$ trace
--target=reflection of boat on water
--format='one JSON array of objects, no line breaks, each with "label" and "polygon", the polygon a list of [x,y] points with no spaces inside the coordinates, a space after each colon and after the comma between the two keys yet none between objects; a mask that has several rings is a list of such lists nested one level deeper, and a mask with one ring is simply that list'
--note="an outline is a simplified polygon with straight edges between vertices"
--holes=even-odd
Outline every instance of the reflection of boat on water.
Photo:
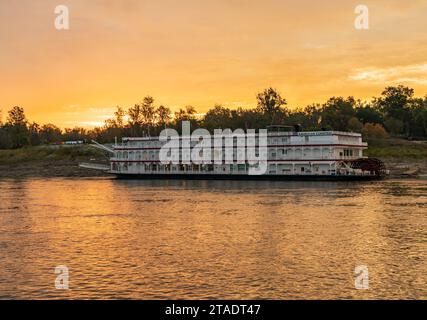
[{"label": "reflection of boat on water", "polygon": [[[223,138],[231,138],[231,143],[219,147],[215,144],[213,136],[208,138],[210,142],[197,150],[202,154],[208,152],[215,161],[189,162],[182,161],[184,144],[193,150],[200,146],[201,138],[188,136],[177,136],[167,139],[161,139],[157,137],[143,137],[123,138],[121,143],[117,143],[111,148],[96,143],[96,146],[111,153],[110,167],[97,168],[92,165],[92,169],[103,170],[122,178],[159,179],[259,180],[365,180],[378,179],[386,175],[385,163],[377,159],[363,157],[363,150],[367,149],[368,144],[362,141],[362,134],[355,133],[332,131],[320,131],[302,132],[298,130],[282,131],[282,127],[273,127],[274,131],[270,131],[265,136],[266,145],[264,149],[258,147],[261,137],[259,132],[254,135],[257,147],[257,157],[264,159],[265,169],[262,174],[251,174],[251,169],[260,165],[247,161],[236,161],[249,154],[249,150],[247,146],[238,147],[238,139],[242,138],[242,134],[234,133]],[[166,144],[174,139],[177,151],[169,147],[168,154],[176,153],[175,161],[161,161],[161,149],[167,148]]]}]

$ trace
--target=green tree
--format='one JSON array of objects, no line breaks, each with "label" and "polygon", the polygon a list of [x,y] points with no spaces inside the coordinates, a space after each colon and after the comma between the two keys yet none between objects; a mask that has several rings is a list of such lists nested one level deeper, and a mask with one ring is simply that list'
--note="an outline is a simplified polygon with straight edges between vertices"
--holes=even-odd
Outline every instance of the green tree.
[{"label": "green tree", "polygon": [[392,117],[390,117],[386,119],[384,123],[385,127],[389,133],[395,136],[398,136],[404,133],[404,124],[402,120],[396,119]]},{"label": "green tree", "polygon": [[427,97],[424,99],[419,98],[411,100],[413,101],[410,104],[410,115],[411,113],[409,124],[410,129],[409,130],[411,138],[416,138],[423,137],[427,136]]},{"label": "green tree", "polygon": [[34,122],[30,124],[29,124],[28,128],[30,137],[30,145],[35,146],[37,146],[41,144],[40,133],[40,125]]},{"label": "green tree", "polygon": [[283,98],[281,96],[279,92],[273,88],[270,87],[257,95],[257,111],[266,116],[268,120],[270,125],[277,124],[276,122],[280,116],[283,116],[285,112],[282,107],[283,106],[287,105],[287,101]]},{"label": "green tree", "polygon": [[203,126],[211,132],[214,132],[215,129],[227,128],[234,129],[232,123],[232,114],[231,110],[220,105],[215,105],[214,108],[210,109],[205,115],[203,119]]},{"label": "green tree", "polygon": [[389,137],[388,133],[386,131],[383,126],[379,124],[374,124],[368,123],[366,124],[365,124],[362,130],[362,134],[364,138],[368,139],[385,139]]},{"label": "green tree", "polygon": [[356,118],[358,117],[352,117],[348,122],[348,130],[353,131],[351,132],[356,132],[361,133],[364,125]]},{"label": "green tree", "polygon": [[348,131],[348,124],[351,118],[355,117],[355,111],[354,107],[356,102],[353,97],[349,97],[346,99],[342,97],[331,97],[322,107],[322,118],[321,123],[322,127],[328,128],[332,128],[333,130],[344,131]]},{"label": "green tree", "polygon": [[[103,130],[100,134],[103,137],[98,137],[103,141],[107,141],[109,142],[116,138],[122,138],[126,129],[125,126],[124,119],[127,113],[121,107],[117,106],[114,114],[114,118],[109,119],[105,120]],[[72,129],[65,129],[64,136],[68,136],[63,140],[87,140],[88,138],[86,132],[80,132],[82,128],[76,128]]]},{"label": "green tree", "polygon": [[13,147],[13,143],[11,134],[6,126],[2,126],[1,128],[0,126],[0,149],[10,149]]},{"label": "green tree", "polygon": [[181,108],[177,111],[174,114],[174,127],[180,132],[181,127],[181,123],[184,121],[189,121],[191,125],[192,129],[194,129],[198,127],[198,122],[196,116],[197,112],[195,108],[192,106],[186,106],[185,109]]},{"label": "green tree", "polygon": [[27,121],[23,107],[15,106],[8,112],[7,124],[11,126],[25,126],[27,125]]},{"label": "green tree", "polygon": [[142,123],[143,122],[142,117],[143,119],[142,112],[142,108],[140,104],[135,104],[134,106],[128,109],[129,123],[130,126],[140,126]]},{"label": "green tree", "polygon": [[370,123],[374,123],[383,124],[384,120],[381,112],[380,111],[369,104],[363,105],[364,104],[359,104],[356,108],[356,116],[363,124]]},{"label": "green tree", "polygon": [[142,108],[143,107],[139,104],[135,104],[134,106],[128,109],[130,133],[132,136],[136,136],[142,134],[141,129],[143,121]]},{"label": "green tree", "polygon": [[155,120],[156,116],[156,110],[154,104],[154,99],[150,96],[148,96],[144,98],[141,109],[142,121],[143,126],[144,128],[148,133],[149,136],[150,134],[151,129],[154,125]]},{"label": "green tree", "polygon": [[[89,135],[86,129],[78,127],[74,127],[74,128],[65,128],[62,134],[62,141],[82,141],[89,140]],[[119,132],[120,128],[114,128]]]},{"label": "green tree", "polygon": [[13,148],[18,148],[29,145],[30,141],[30,137],[28,128],[28,124],[23,107],[16,106],[9,110],[6,125],[6,129],[10,135],[10,142],[11,140],[10,147]]},{"label": "green tree", "polygon": [[410,102],[414,94],[414,89],[400,85],[396,87],[388,87],[382,92],[382,96],[378,100],[378,104],[381,110],[388,116],[393,117],[397,119],[402,118],[400,119],[406,118],[409,107],[408,103]]},{"label": "green tree", "polygon": [[176,122],[189,121],[193,121],[197,118],[195,116],[197,112],[196,109],[192,106],[186,106],[184,109],[182,108],[175,112],[175,120]]},{"label": "green tree", "polygon": [[284,124],[289,126],[293,126],[297,124],[301,125],[305,130],[317,130],[321,128],[322,111],[319,105],[313,104],[302,108],[298,108],[292,111],[289,111],[285,119]]},{"label": "green tree", "polygon": [[61,129],[56,126],[52,124],[46,124],[42,126],[41,126],[39,130],[40,139],[43,144],[47,144],[56,143],[60,142],[62,137],[62,133]]},{"label": "green tree", "polygon": [[383,113],[387,118],[392,118],[399,119],[404,122],[404,127],[405,131],[408,136],[410,135],[410,123],[411,117],[410,106],[414,93],[414,89],[400,85],[396,87],[388,87],[382,92],[382,96],[374,101],[378,107]]},{"label": "green tree", "polygon": [[126,111],[125,113],[124,109],[117,105],[116,110],[114,113],[115,119],[115,123],[118,128],[124,128],[124,118],[126,115]]},{"label": "green tree", "polygon": [[162,105],[158,107],[156,111],[156,115],[158,124],[162,127],[166,126],[171,120],[172,116],[172,113],[170,109]]}]

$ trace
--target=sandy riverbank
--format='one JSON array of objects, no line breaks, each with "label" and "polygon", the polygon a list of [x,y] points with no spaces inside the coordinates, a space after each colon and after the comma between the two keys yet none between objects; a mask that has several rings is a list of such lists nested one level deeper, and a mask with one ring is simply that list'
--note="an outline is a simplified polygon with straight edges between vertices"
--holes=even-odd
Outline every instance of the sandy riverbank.
[{"label": "sandy riverbank", "polygon": [[52,177],[102,177],[111,176],[106,173],[99,171],[81,168],[78,166],[79,162],[70,160],[58,160],[56,161],[39,161],[31,163],[21,163],[14,165],[0,165],[0,178],[20,178],[43,177],[47,178]]},{"label": "sandy riverbank", "polygon": [[108,163],[107,157],[103,152],[88,146],[80,146],[78,147],[40,147],[26,148],[15,150],[0,150],[0,178],[17,178],[40,177],[98,177],[107,176],[109,175],[101,171],[80,168],[78,163],[85,162]]},{"label": "sandy riverbank", "polygon": [[420,159],[422,160],[404,160],[406,161],[390,159],[385,159],[384,161],[388,170],[390,170],[390,176],[393,177],[412,177],[410,176],[416,177],[420,175],[427,175],[427,160]]}]

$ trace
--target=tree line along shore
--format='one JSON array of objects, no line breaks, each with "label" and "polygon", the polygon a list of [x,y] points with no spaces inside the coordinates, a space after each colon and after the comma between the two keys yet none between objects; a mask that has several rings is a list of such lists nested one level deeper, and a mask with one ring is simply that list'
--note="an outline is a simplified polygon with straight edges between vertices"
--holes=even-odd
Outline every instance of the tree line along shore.
[{"label": "tree line along shore", "polygon": [[212,132],[216,128],[245,129],[260,129],[272,125],[292,125],[299,124],[305,130],[332,130],[358,132],[363,134],[364,139],[368,141],[370,146],[366,155],[380,158],[390,163],[392,167],[402,167],[402,170],[415,168],[425,172],[424,164],[427,154],[427,107],[427,97],[417,98],[413,89],[402,85],[385,88],[379,97],[375,97],[369,102],[358,100],[353,97],[332,97],[323,104],[314,104],[301,108],[289,107],[285,98],[276,90],[272,88],[265,89],[256,96],[257,104],[255,108],[228,108],[217,104],[201,116],[193,106],[188,106],[172,113],[171,109],[163,105],[157,105],[152,97],[147,96],[141,102],[127,109],[118,106],[111,119],[106,120],[103,126],[88,130],[77,127],[63,130],[52,124],[39,125],[28,120],[22,107],[16,106],[8,111],[6,121],[0,124],[0,167],[15,165],[16,170],[20,166],[31,163],[40,165],[47,164],[72,163],[79,160],[106,160],[105,155],[98,151],[87,146],[58,148],[53,147],[67,141],[80,141],[89,142],[93,140],[103,143],[112,143],[116,138],[138,136],[156,136],[166,127],[175,129],[179,132],[182,121],[190,121],[192,129],[205,128]]},{"label": "tree line along shore", "polygon": [[[31,146],[18,149],[0,150],[0,178],[39,177],[90,177],[107,176],[107,174],[97,171],[79,168],[78,164],[82,162],[92,162],[108,164],[108,159],[109,155],[100,150],[87,145],[71,146],[62,146],[54,145],[52,146]],[[404,139],[389,138],[385,139],[371,139],[369,148],[364,154],[368,156],[382,159],[391,173],[392,177],[402,177],[413,176],[417,174],[427,174],[427,143],[418,141],[409,141]]]}]

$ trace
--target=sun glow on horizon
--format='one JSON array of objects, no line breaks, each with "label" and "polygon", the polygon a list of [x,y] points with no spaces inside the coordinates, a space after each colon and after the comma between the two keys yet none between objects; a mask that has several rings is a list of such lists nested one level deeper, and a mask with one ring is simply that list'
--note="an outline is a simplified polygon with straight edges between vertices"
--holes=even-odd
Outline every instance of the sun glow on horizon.
[{"label": "sun glow on horizon", "polygon": [[309,0],[294,1],[288,0],[247,1],[241,0],[174,1],[126,0],[119,2],[104,0],[69,0],[64,2],[70,9],[70,30],[57,31],[54,26],[56,0],[48,0],[38,3],[28,0],[16,2],[0,2],[0,40],[2,44],[0,64],[0,105],[4,119],[6,111],[15,105],[23,106],[29,119],[41,123],[54,123],[62,128],[80,126],[89,127],[102,126],[105,120],[112,117],[117,105],[126,109],[141,101],[147,95],[154,96],[157,105],[163,104],[174,111],[192,104],[201,115],[217,104],[232,108],[256,106],[256,93],[273,86],[287,99],[289,108],[303,107],[313,103],[322,103],[332,96],[352,96],[365,100],[378,96],[386,86],[401,84],[413,87],[417,96],[427,95],[427,39],[425,32],[427,25],[427,2],[419,0],[404,3],[398,0],[367,0],[363,3],[370,8],[370,29],[361,31],[354,28],[355,8],[359,3],[353,0],[330,0],[321,3]]}]

